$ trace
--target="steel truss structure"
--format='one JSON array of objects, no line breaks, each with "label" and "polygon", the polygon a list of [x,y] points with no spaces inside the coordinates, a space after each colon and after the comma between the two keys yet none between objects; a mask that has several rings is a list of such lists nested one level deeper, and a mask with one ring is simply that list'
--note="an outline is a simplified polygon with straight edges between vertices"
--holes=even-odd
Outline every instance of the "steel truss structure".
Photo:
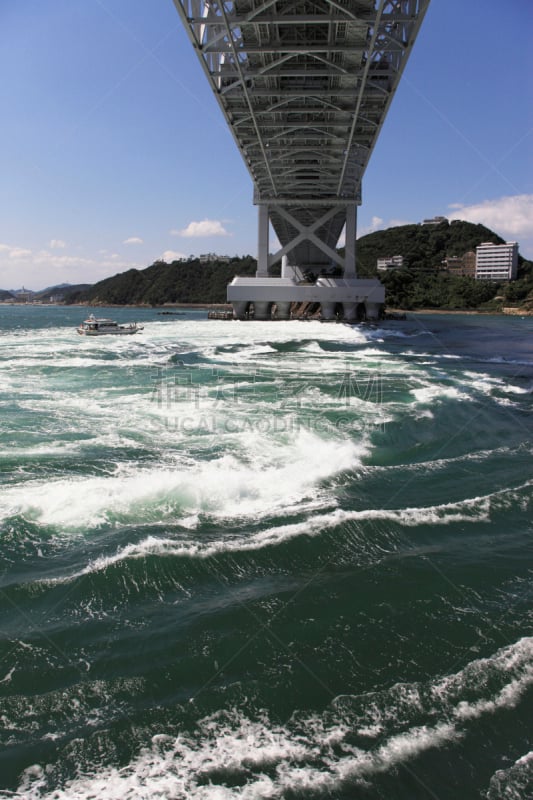
[{"label": "steel truss structure", "polygon": [[[360,203],[362,178],[430,0],[173,0],[252,178],[254,185],[254,203],[259,206],[258,276],[268,276],[270,266],[286,254],[290,263],[316,271],[335,263],[343,267],[345,277],[355,277],[356,208]],[[282,246],[275,255],[269,256],[269,220]],[[335,249],[346,223],[346,255],[342,259]]]}]

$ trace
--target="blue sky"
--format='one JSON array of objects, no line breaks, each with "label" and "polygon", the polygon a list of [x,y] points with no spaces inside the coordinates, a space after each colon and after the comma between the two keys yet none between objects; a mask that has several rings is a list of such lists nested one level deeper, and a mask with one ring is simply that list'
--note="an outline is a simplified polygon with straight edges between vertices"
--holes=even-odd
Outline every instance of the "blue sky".
[{"label": "blue sky", "polygon": [[[0,127],[0,288],[38,288],[61,283],[94,282],[132,267],[143,268],[158,259],[209,252],[256,255],[256,216],[250,179],[171,0],[0,0],[0,52],[2,120]],[[363,180],[363,204],[359,210],[358,234],[439,214],[484,223],[506,239],[519,241],[522,255],[533,259],[533,72],[530,55],[533,26],[533,2],[523,0],[433,0]]]}]

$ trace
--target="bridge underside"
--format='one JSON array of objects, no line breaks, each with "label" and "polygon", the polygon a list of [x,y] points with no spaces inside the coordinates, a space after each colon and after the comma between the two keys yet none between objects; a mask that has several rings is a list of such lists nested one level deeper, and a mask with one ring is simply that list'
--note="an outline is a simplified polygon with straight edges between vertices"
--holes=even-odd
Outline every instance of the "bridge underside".
[{"label": "bridge underside", "polygon": [[[191,40],[254,183],[254,202],[258,207],[258,277],[263,285],[274,263],[286,256],[290,265],[316,277],[337,266],[348,280],[356,280],[356,208],[361,203],[361,180],[430,0],[226,0],[174,0]],[[276,253],[270,254],[269,229],[271,223],[280,245]],[[340,256],[336,248],[345,229],[345,253]],[[232,297],[233,283],[227,295]]]}]

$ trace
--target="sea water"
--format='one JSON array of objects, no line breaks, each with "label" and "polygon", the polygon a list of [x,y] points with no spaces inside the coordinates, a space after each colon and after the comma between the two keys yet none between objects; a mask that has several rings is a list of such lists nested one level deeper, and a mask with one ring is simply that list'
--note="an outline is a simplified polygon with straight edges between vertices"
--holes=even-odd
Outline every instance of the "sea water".
[{"label": "sea water", "polygon": [[533,318],[424,314],[371,326],[298,322],[239,322],[207,320],[205,310],[161,317],[156,310],[118,309],[102,311],[121,322],[140,321],[145,330],[135,336],[83,338],[74,331],[88,309],[0,306],[0,568],[0,797],[75,799],[202,798],[216,800],[271,798],[502,799],[533,798],[532,459]]}]

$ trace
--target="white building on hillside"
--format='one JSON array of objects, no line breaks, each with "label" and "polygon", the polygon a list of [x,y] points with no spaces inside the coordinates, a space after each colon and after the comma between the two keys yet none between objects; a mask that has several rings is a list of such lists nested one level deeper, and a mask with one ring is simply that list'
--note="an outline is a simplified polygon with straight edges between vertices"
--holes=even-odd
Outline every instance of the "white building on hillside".
[{"label": "white building on hillside", "polygon": [[403,268],[403,255],[395,255],[395,256],[377,259],[377,271],[385,271],[393,269]]},{"label": "white building on hillside", "polygon": [[424,219],[421,224],[424,225],[439,225],[447,220],[448,219],[444,216],[436,216],[430,219]]},{"label": "white building on hillside", "polygon": [[224,256],[218,255],[214,253],[209,253],[207,254],[200,254],[199,259],[200,263],[208,263],[216,261],[222,263],[230,263],[230,256]]},{"label": "white building on hillside", "polygon": [[481,280],[507,281],[516,279],[517,275],[518,259],[518,245],[515,241],[499,245],[490,243],[483,243],[476,248],[476,270],[475,275],[476,279]]}]

